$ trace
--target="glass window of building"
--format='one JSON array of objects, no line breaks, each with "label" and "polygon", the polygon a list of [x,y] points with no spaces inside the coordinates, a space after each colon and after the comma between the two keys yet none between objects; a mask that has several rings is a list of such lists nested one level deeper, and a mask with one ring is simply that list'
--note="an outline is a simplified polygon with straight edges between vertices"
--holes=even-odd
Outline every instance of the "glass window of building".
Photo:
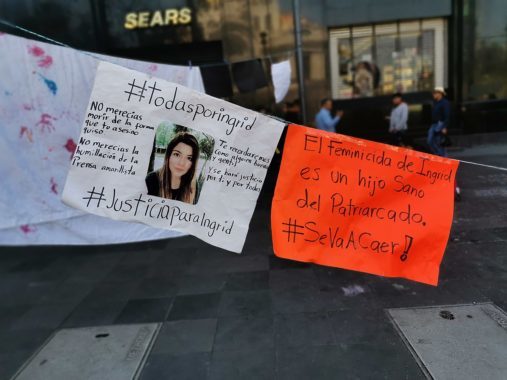
[{"label": "glass window of building", "polygon": [[446,60],[446,23],[444,19],[430,19],[402,22],[348,27],[330,30],[331,85],[333,97],[337,99],[386,95],[396,92],[411,92],[428,91],[437,85],[447,86]]},{"label": "glass window of building", "polygon": [[507,8],[505,0],[491,0],[487,2],[482,2],[474,0],[465,0],[463,11],[463,49],[464,99],[478,101],[501,99],[507,98]]}]

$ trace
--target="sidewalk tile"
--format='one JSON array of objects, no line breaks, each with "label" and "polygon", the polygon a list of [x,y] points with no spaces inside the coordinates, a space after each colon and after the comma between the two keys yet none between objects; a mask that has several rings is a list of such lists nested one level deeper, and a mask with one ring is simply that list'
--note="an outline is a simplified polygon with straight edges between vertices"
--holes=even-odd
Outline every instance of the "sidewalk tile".
[{"label": "sidewalk tile", "polygon": [[272,312],[272,303],[269,290],[260,290],[258,291],[227,291],[223,292],[221,299],[219,313],[219,317],[236,316],[270,316]]},{"label": "sidewalk tile", "polygon": [[53,329],[31,327],[27,329],[19,330],[0,330],[0,341],[1,343],[0,348],[2,348],[1,354],[3,355],[18,351],[30,351],[32,352],[39,348],[51,335],[53,333]]},{"label": "sidewalk tile", "polygon": [[20,350],[16,351],[11,351],[4,353],[0,354],[0,379],[10,379],[23,364],[30,358],[33,353],[33,350]]},{"label": "sidewalk tile", "polygon": [[133,298],[157,298],[172,297],[176,295],[178,287],[177,286],[177,279],[175,275],[166,274],[165,276],[149,277],[144,278],[139,284],[132,292],[130,295]]},{"label": "sidewalk tile", "polygon": [[381,309],[373,309],[369,311],[347,310],[329,312],[329,320],[331,324],[335,339],[338,344],[351,344],[349,343],[380,341],[387,343],[386,339],[390,337],[396,338],[396,332],[389,320],[386,313]]},{"label": "sidewalk tile", "polygon": [[306,380],[310,379],[314,380],[337,379],[350,379],[353,377],[346,375],[350,372],[348,367],[349,365],[342,360],[343,350],[337,346],[300,346],[288,348],[287,347],[277,348],[277,359],[276,363],[277,379],[284,380]]},{"label": "sidewalk tile", "polygon": [[152,350],[153,354],[169,354],[175,356],[185,354],[203,352],[210,352],[212,348],[217,326],[217,319],[201,319],[199,320],[188,320],[172,321],[164,323],[157,337]]},{"label": "sidewalk tile", "polygon": [[274,347],[273,320],[271,317],[235,317],[219,318],[218,323],[217,331],[215,339],[214,350],[225,350],[230,351],[237,350],[241,350],[247,347],[253,350],[262,351]]},{"label": "sidewalk tile", "polygon": [[296,269],[311,268],[311,263],[300,262],[281,258],[278,257],[273,255],[269,257],[269,264],[270,270],[285,269]]},{"label": "sidewalk tile", "polygon": [[293,290],[276,291],[272,291],[271,294],[273,305],[273,313],[278,314],[284,314],[310,312],[319,312],[332,311],[342,308],[339,298],[335,294],[327,292],[323,292],[313,289],[291,289]]},{"label": "sidewalk tile", "polygon": [[217,317],[221,295],[220,293],[206,293],[208,294],[190,295],[184,295],[176,296],[172,307],[167,320],[196,319],[214,318]]},{"label": "sidewalk tile", "polygon": [[164,298],[136,299],[128,301],[125,307],[115,321],[115,323],[129,324],[136,323],[144,323],[161,322],[165,320],[173,299],[169,297]]},{"label": "sidewalk tile", "polygon": [[234,255],[229,252],[225,253],[219,253],[207,252],[204,254],[200,255],[200,258],[195,260],[190,266],[187,274],[218,274],[244,272],[250,272],[268,270],[269,266],[267,257],[255,255],[250,256],[246,255]]},{"label": "sidewalk tile", "polygon": [[204,294],[212,292],[220,292],[224,287],[226,282],[227,276],[226,274],[210,275],[204,275],[190,275],[180,276],[177,280],[178,289],[177,291],[178,295],[183,295]]},{"label": "sidewalk tile", "polygon": [[275,336],[275,340],[277,347],[283,347],[323,345],[332,345],[336,343],[334,337],[332,326],[327,314],[328,313],[322,313],[279,314],[275,316],[274,322]]},{"label": "sidewalk tile", "polygon": [[89,303],[83,302],[77,306],[67,319],[62,322],[62,327],[75,327],[96,326],[113,324],[127,304],[127,300],[102,300],[101,302]]},{"label": "sidewalk tile", "polygon": [[247,346],[243,350],[223,351],[214,351],[212,355],[208,380],[235,380],[239,379],[246,380],[246,379],[259,380],[264,379],[269,380],[275,378],[275,353],[274,349],[265,349],[258,351],[249,350]]},{"label": "sidewalk tile", "polygon": [[35,328],[48,329],[55,329],[63,322],[76,306],[74,303],[47,303],[49,304],[36,305],[32,306],[28,311],[17,319],[11,326],[11,330],[19,330]]},{"label": "sidewalk tile", "polygon": [[230,291],[241,291],[262,290],[269,289],[269,275],[270,275],[268,271],[254,271],[256,272],[235,273],[228,275],[227,280],[225,287],[225,290]]},{"label": "sidewalk tile", "polygon": [[313,270],[310,268],[302,269],[296,268],[294,269],[283,269],[270,271],[269,276],[269,287],[274,291],[286,291],[296,289],[305,289],[309,290],[311,289],[318,290],[319,288],[318,280]]},{"label": "sidewalk tile", "polygon": [[148,358],[144,368],[140,376],[140,380],[163,380],[167,379],[188,380],[197,380],[206,379],[209,365],[209,353],[194,353],[179,356],[175,356],[164,354],[151,354]]}]

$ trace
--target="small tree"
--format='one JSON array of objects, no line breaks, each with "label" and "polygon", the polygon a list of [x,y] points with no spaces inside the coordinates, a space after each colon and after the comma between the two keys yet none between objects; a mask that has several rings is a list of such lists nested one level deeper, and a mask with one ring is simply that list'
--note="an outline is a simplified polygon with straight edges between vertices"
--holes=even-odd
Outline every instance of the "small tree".
[{"label": "small tree", "polygon": [[175,127],[173,123],[168,122],[164,122],[159,125],[156,132],[156,147],[159,148],[165,149],[171,138],[173,133],[172,131]]}]

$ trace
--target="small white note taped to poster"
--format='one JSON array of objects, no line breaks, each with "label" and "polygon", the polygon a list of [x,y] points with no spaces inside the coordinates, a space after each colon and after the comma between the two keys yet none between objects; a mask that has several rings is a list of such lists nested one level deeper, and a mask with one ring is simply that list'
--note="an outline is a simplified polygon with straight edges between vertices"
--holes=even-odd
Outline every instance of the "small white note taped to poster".
[{"label": "small white note taped to poster", "polygon": [[284,124],[255,112],[161,79],[102,61],[98,67],[94,85],[77,147],[72,159],[62,199],[68,205],[94,214],[118,220],[136,221],[156,227],[186,232],[214,245],[235,252],[241,252],[256,203]]}]

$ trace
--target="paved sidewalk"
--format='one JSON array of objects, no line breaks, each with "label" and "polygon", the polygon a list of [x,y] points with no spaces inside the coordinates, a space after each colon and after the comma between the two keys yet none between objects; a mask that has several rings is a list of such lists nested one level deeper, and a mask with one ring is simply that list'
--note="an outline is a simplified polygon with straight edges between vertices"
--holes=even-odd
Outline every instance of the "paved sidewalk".
[{"label": "paved sidewalk", "polygon": [[[463,191],[463,200],[457,204],[451,238],[442,264],[439,287],[433,287],[401,279],[390,279],[354,272],[279,259],[273,256],[269,227],[269,195],[274,185],[272,180],[267,183],[253,219],[243,255],[239,256],[208,245],[192,237],[126,245],[91,247],[0,247],[0,379],[8,379],[57,328],[152,322],[165,322],[141,374],[141,379],[331,379],[368,378],[413,379],[424,378],[423,373],[387,317],[386,308],[486,302],[490,301],[507,311],[507,173],[463,164],[459,171],[459,181]],[[504,150],[470,149],[459,152],[466,160],[507,167],[507,144]]]}]

